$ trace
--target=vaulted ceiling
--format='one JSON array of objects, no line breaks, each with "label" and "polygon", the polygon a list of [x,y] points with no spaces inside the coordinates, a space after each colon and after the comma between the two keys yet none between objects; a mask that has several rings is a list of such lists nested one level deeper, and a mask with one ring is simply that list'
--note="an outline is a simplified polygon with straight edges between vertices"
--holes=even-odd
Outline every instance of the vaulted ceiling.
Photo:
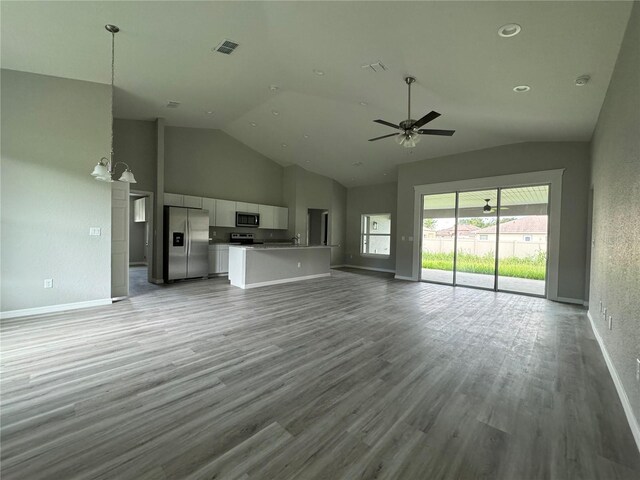
[{"label": "vaulted ceiling", "polygon": [[[116,117],[135,119],[166,118],[167,125],[219,129],[283,165],[298,164],[307,169],[331,177],[348,186],[382,182],[392,177],[398,164],[487,147],[527,141],[589,141],[605,95],[631,9],[631,2],[534,2],[521,1],[477,2],[139,2],[1,2],[1,66],[5,68],[104,83],[110,82],[110,34],[103,29],[107,22],[121,27],[116,39]],[[380,118],[396,123],[407,118],[407,91],[403,79],[408,73],[418,79],[412,90],[412,118],[418,118],[432,109],[443,114],[427,126],[438,129],[456,129],[454,137],[424,137],[415,149],[404,149],[391,138],[370,143],[367,139],[394,132],[371,121]],[[501,38],[497,28],[511,22],[520,24],[523,30],[513,38]],[[229,56],[211,50],[226,38],[239,43],[237,50]],[[388,68],[377,72],[361,66],[380,61]],[[576,87],[575,78],[586,74],[592,78],[586,86]],[[515,85],[529,85],[532,89],[524,94],[512,91]],[[167,101],[180,101],[178,109],[166,108]]]}]

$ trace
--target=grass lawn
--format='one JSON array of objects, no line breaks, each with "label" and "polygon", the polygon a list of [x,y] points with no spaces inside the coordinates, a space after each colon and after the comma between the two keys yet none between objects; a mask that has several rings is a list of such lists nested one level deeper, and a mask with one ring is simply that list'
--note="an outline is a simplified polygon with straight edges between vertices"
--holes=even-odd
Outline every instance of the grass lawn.
[{"label": "grass lawn", "polygon": [[[541,280],[545,280],[546,266],[546,255],[543,251],[536,255],[524,258],[514,257],[501,258],[499,261],[499,275],[502,276]],[[457,257],[457,270],[460,272],[477,273],[494,275],[495,263],[493,252],[482,256],[464,253],[459,253]],[[422,252],[422,268],[450,271],[453,270],[453,253],[438,253]]]}]

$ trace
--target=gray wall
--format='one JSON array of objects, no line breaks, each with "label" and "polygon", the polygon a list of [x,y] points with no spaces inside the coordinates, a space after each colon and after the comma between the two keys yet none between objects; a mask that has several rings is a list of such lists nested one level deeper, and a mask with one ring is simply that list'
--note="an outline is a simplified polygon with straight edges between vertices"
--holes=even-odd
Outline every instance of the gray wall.
[{"label": "gray wall", "polygon": [[330,245],[336,245],[331,252],[332,265],[341,265],[343,262],[345,234],[346,188],[331,178],[310,172],[296,165],[285,167],[283,190],[283,198],[285,203],[289,208],[289,236],[300,234],[301,243],[305,244],[309,241],[306,236],[308,208],[328,210],[329,220],[329,230],[328,237]]},{"label": "gray wall", "polygon": [[[347,221],[345,264],[385,270],[395,271],[396,265],[396,228],[397,216],[396,212],[397,196],[397,182],[377,185],[349,188],[347,194],[347,209],[346,213]],[[391,244],[390,248],[391,254],[388,258],[378,258],[364,257],[360,255],[361,214],[391,213]]]},{"label": "gray wall", "polygon": [[[590,294],[589,303],[591,316],[618,373],[632,406],[636,419],[640,419],[640,386],[635,378],[636,358],[640,358],[640,123],[640,96],[638,88],[640,84],[640,4],[635,2],[616,65],[592,140],[593,233]],[[608,315],[613,315],[613,329],[609,330],[599,311],[600,300],[606,306]]]},{"label": "gray wall", "polygon": [[[105,85],[2,69],[1,74],[1,236],[1,281],[0,300],[2,311],[9,311],[110,298],[111,201],[110,184],[96,181],[89,175],[100,157],[110,155],[110,88]],[[101,227],[102,235],[97,237],[88,235],[90,227]],[[43,289],[44,278],[53,278],[53,289]]]},{"label": "gray wall", "polygon": [[[413,186],[418,185],[538,171],[565,168],[562,190],[561,221],[559,262],[558,295],[565,298],[584,299],[589,167],[589,144],[584,142],[539,142],[508,145],[400,165],[398,176],[396,275],[410,277],[417,265],[413,266],[412,246],[407,237],[413,236],[414,208],[414,193]],[[405,241],[400,240],[405,235]]]},{"label": "gray wall", "polygon": [[129,233],[129,263],[147,263],[146,254],[146,248],[145,244],[146,236],[146,230],[147,222],[134,222],[134,202],[138,197],[130,197],[130,215],[129,222],[130,220]]},{"label": "gray wall", "polygon": [[219,130],[176,127],[165,127],[165,191],[169,192],[255,203],[285,206],[282,202],[283,168],[275,162],[253,150]]},{"label": "gray wall", "polygon": [[[155,122],[134,120],[116,119],[114,123],[114,158],[129,165],[135,176],[137,183],[131,186],[131,190],[138,190],[156,192],[156,136],[157,130]],[[119,172],[122,167],[117,167]]]}]

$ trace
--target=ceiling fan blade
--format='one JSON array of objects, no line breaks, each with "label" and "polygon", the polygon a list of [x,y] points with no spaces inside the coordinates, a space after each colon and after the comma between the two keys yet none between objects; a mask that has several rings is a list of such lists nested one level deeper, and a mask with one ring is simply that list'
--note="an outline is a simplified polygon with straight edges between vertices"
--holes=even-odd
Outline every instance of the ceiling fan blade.
[{"label": "ceiling fan blade", "polygon": [[439,112],[431,111],[420,119],[415,122],[412,126],[412,128],[419,128],[440,116]]},{"label": "ceiling fan blade", "polygon": [[368,140],[371,141],[375,141],[377,140],[386,138],[398,135],[397,133],[394,133],[390,134],[374,138]]},{"label": "ceiling fan blade", "polygon": [[455,130],[447,130],[427,129],[422,129],[418,130],[419,135],[420,134],[429,135],[452,136],[455,132]]},{"label": "ceiling fan blade", "polygon": [[396,129],[400,129],[400,127],[399,126],[389,122],[379,119],[373,121],[376,123],[378,123],[384,125],[389,126]]}]

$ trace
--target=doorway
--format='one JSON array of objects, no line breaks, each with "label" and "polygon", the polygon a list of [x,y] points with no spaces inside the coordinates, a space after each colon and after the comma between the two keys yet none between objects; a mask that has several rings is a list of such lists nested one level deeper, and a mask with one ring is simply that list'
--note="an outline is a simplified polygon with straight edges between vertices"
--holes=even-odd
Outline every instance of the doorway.
[{"label": "doorway", "polygon": [[546,296],[547,286],[547,256],[549,239],[549,184],[532,186],[495,188],[481,190],[461,191],[438,194],[426,194],[422,196],[422,233],[420,263],[420,280],[430,282],[539,296]]},{"label": "doorway", "polygon": [[147,292],[156,288],[152,281],[153,245],[153,193],[144,191],[131,191],[129,198],[130,206],[129,213],[129,296],[136,296]]},{"label": "doorway", "polygon": [[328,210],[324,209],[317,209],[309,208],[307,216],[307,241],[308,245],[328,245]]}]

